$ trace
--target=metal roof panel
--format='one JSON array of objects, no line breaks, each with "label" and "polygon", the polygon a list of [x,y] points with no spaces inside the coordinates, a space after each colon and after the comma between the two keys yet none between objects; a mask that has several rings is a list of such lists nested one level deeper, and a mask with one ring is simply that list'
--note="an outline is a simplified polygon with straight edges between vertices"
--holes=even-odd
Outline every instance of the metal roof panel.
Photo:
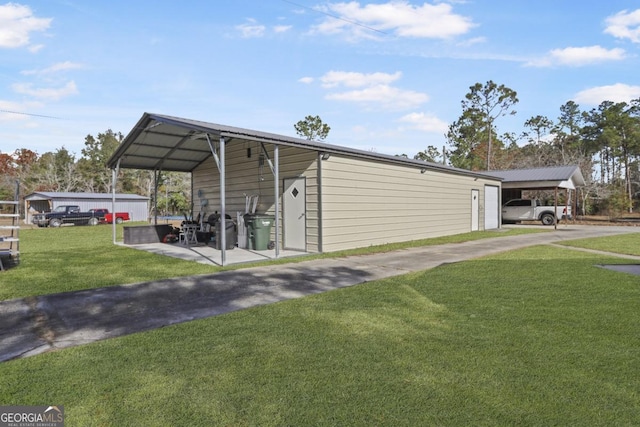
[{"label": "metal roof panel", "polygon": [[435,163],[395,156],[375,153],[326,143],[206,122],[157,114],[145,113],[125,138],[108,162],[108,168],[114,168],[119,164],[123,168],[159,170],[190,172],[212,155],[206,139],[193,139],[198,133],[206,133],[215,138],[223,137],[228,141],[253,141],[297,147],[321,152],[341,154],[373,160],[399,164],[449,173],[496,180],[500,182],[501,178]]},{"label": "metal roof panel", "polygon": [[529,188],[545,188],[557,186],[563,186],[572,181],[573,186],[584,186],[585,182],[579,167],[575,165],[536,168],[505,170],[491,170],[482,174],[495,176],[502,179],[504,188],[514,187],[513,185],[522,186],[526,185]]}]

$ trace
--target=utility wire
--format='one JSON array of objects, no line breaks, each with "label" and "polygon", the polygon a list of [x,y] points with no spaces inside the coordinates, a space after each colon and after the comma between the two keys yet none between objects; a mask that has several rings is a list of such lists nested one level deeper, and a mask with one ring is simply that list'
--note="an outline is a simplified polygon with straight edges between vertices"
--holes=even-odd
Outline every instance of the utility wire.
[{"label": "utility wire", "polygon": [[63,120],[62,118],[53,116],[35,114],[20,112],[5,110],[1,110],[0,108],[0,113],[16,114],[21,115],[37,117],[48,118],[54,119]]},{"label": "utility wire", "polygon": [[374,28],[361,23],[356,21],[351,20],[320,10],[310,7],[288,0],[282,0],[283,2],[312,11],[318,13],[328,16],[332,18],[340,20],[348,23],[354,25],[385,35],[389,35],[388,33]]}]

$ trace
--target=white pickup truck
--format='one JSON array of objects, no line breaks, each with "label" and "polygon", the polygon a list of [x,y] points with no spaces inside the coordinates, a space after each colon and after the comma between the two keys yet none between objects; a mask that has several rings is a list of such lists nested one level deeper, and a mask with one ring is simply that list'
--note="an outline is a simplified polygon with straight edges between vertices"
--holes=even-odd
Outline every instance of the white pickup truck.
[{"label": "white pickup truck", "polygon": [[514,199],[509,201],[502,206],[502,223],[511,223],[519,221],[531,221],[540,220],[545,225],[554,225],[556,217],[560,223],[560,219],[571,218],[571,207],[558,206],[554,212],[554,206],[543,206],[539,200],[533,199]]}]

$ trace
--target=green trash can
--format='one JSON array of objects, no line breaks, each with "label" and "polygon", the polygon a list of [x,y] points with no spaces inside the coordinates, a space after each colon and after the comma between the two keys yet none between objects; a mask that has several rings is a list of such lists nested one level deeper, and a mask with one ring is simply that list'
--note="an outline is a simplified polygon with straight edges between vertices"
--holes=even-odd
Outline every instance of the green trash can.
[{"label": "green trash can", "polygon": [[275,220],[274,216],[264,215],[254,215],[245,215],[244,219],[248,229],[248,237],[249,249],[254,250],[267,250],[269,246],[271,230],[271,228]]}]

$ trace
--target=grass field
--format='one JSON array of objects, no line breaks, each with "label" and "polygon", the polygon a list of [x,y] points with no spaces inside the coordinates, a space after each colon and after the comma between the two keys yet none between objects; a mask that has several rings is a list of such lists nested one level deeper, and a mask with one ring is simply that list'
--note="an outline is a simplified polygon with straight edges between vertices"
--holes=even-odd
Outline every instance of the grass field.
[{"label": "grass field", "polygon": [[640,256],[640,234],[636,233],[630,233],[613,237],[605,237],[597,239],[581,239],[560,243],[565,245],[609,252],[631,255]]},{"label": "grass field", "polygon": [[438,425],[609,426],[640,425],[640,334],[640,280],[635,276],[597,268],[597,264],[620,263],[622,259],[549,246],[539,246],[298,299],[0,364],[0,404],[64,404],[68,426],[250,426],[314,425],[397,426]]}]

